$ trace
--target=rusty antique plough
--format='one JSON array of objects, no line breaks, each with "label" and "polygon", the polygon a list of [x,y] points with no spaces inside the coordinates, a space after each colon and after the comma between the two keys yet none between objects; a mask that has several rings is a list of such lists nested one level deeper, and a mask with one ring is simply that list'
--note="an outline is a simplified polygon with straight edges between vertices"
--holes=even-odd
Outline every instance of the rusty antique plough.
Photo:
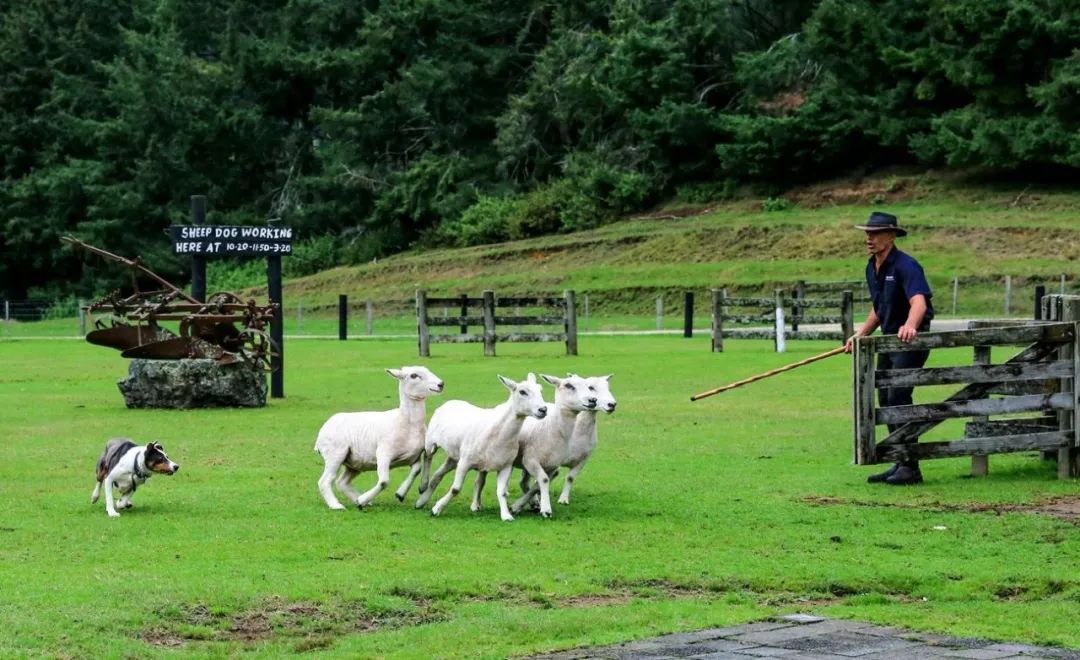
[{"label": "rusty antique plough", "polygon": [[[95,311],[109,313],[109,320],[94,319],[95,329],[87,334],[86,339],[91,343],[121,350],[123,357],[172,360],[192,358],[209,358],[224,364],[246,361],[269,371],[270,359],[276,348],[267,331],[277,306],[274,302],[264,306],[256,305],[254,300],[243,301],[233,293],[221,292],[209,295],[206,302],[200,302],[135,260],[126,259],[67,235],[60,239],[132,269],[133,294],[125,297],[117,290],[86,307],[89,316]],[[150,291],[138,291],[138,273],[153,279],[166,288]],[[165,321],[177,321],[179,334],[158,324]]]}]

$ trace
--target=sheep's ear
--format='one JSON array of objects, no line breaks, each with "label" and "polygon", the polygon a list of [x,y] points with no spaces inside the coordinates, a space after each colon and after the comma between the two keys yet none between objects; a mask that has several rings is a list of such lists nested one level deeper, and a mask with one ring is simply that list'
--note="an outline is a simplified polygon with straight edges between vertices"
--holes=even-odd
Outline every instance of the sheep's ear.
[{"label": "sheep's ear", "polygon": [[602,377],[607,381],[610,382],[613,377],[613,373],[605,376]]},{"label": "sheep's ear", "polygon": [[563,379],[553,376],[545,374],[540,374],[541,378],[553,385],[557,387],[563,382]]},{"label": "sheep's ear", "polygon": [[517,387],[517,383],[512,380],[501,375],[497,375],[498,379],[509,389],[512,390]]},{"label": "sheep's ear", "polygon": [[389,368],[385,370],[388,374],[400,380],[404,377],[404,372],[399,369],[391,369]]},{"label": "sheep's ear", "polygon": [[537,382],[535,373],[531,372],[527,373],[527,377],[526,381],[529,383],[535,384]]}]

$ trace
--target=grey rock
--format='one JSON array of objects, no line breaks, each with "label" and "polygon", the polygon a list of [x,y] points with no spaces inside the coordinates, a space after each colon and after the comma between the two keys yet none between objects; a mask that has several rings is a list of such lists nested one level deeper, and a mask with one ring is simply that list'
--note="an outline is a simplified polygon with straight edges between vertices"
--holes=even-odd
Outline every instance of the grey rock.
[{"label": "grey rock", "polygon": [[222,365],[211,359],[155,360],[134,359],[130,363],[128,377],[118,380],[118,386],[129,408],[176,408],[180,409],[218,407],[262,407],[266,405],[267,385],[265,373],[259,368],[248,363],[240,362],[228,365]]}]

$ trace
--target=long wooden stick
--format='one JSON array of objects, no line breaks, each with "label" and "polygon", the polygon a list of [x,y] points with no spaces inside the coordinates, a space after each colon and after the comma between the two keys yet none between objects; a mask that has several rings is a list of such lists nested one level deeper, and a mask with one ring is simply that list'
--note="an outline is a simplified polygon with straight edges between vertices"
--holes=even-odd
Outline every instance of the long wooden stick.
[{"label": "long wooden stick", "polygon": [[831,350],[757,375],[717,388],[694,395],[690,397],[691,402],[710,396],[753,382],[824,359],[844,352],[844,347],[841,346]]}]

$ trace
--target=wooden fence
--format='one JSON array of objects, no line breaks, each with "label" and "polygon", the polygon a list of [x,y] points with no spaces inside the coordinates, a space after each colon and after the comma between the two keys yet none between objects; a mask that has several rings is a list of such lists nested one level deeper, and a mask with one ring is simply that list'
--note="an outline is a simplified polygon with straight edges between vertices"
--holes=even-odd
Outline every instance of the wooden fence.
[{"label": "wooden fence", "polygon": [[[963,456],[972,456],[972,473],[978,475],[986,474],[989,454],[1022,451],[1057,452],[1059,477],[1077,476],[1080,445],[1080,412],[1076,376],[1080,369],[1080,296],[1048,296],[1044,300],[1047,322],[1029,322],[985,328],[981,323],[968,330],[922,334],[907,344],[893,336],[857,337],[854,348],[854,450],[857,464]],[[973,365],[910,369],[875,370],[875,358],[879,353],[973,346]],[[878,407],[876,393],[878,388],[934,385],[963,384],[961,389],[943,401],[900,406]],[[969,417],[962,440],[919,442],[921,436],[944,420]],[[1023,346],[1019,352],[998,365],[991,362],[991,350],[993,346]],[[876,432],[879,424],[902,424],[878,443]]]},{"label": "wooden fence", "polygon": [[[420,357],[430,357],[430,343],[483,343],[485,356],[495,356],[495,344],[502,342],[533,342],[564,341],[567,355],[577,355],[577,325],[575,295],[573,290],[565,290],[563,297],[497,297],[493,291],[486,290],[480,298],[471,298],[466,295],[450,298],[428,298],[424,290],[416,290],[416,310],[419,353]],[[433,317],[428,314],[428,308],[438,306],[460,308],[460,316]],[[558,326],[540,331],[515,331],[498,334],[498,326],[531,327]],[[458,326],[458,334],[445,333],[432,334],[429,329],[433,326]],[[511,309],[511,314],[500,314],[499,309]],[[479,332],[469,332],[470,325],[477,327]]]},{"label": "wooden fence", "polygon": [[[711,289],[712,352],[723,352],[724,323],[731,324],[767,324],[771,329],[739,330],[736,334],[741,337],[772,338],[779,349],[778,316],[783,316],[783,337],[791,339],[834,339],[845,340],[854,333],[853,296],[851,291],[844,291],[839,299],[793,299],[785,296],[783,289],[776,289],[774,298],[756,297],[728,297],[725,289]],[[838,328],[833,331],[799,331],[792,321],[793,316],[785,315],[782,310],[789,306],[798,311],[799,317],[804,324],[837,324]],[[831,308],[837,310],[837,314],[807,314],[806,310],[826,310]],[[732,313],[728,311],[736,308],[737,312]]]}]

